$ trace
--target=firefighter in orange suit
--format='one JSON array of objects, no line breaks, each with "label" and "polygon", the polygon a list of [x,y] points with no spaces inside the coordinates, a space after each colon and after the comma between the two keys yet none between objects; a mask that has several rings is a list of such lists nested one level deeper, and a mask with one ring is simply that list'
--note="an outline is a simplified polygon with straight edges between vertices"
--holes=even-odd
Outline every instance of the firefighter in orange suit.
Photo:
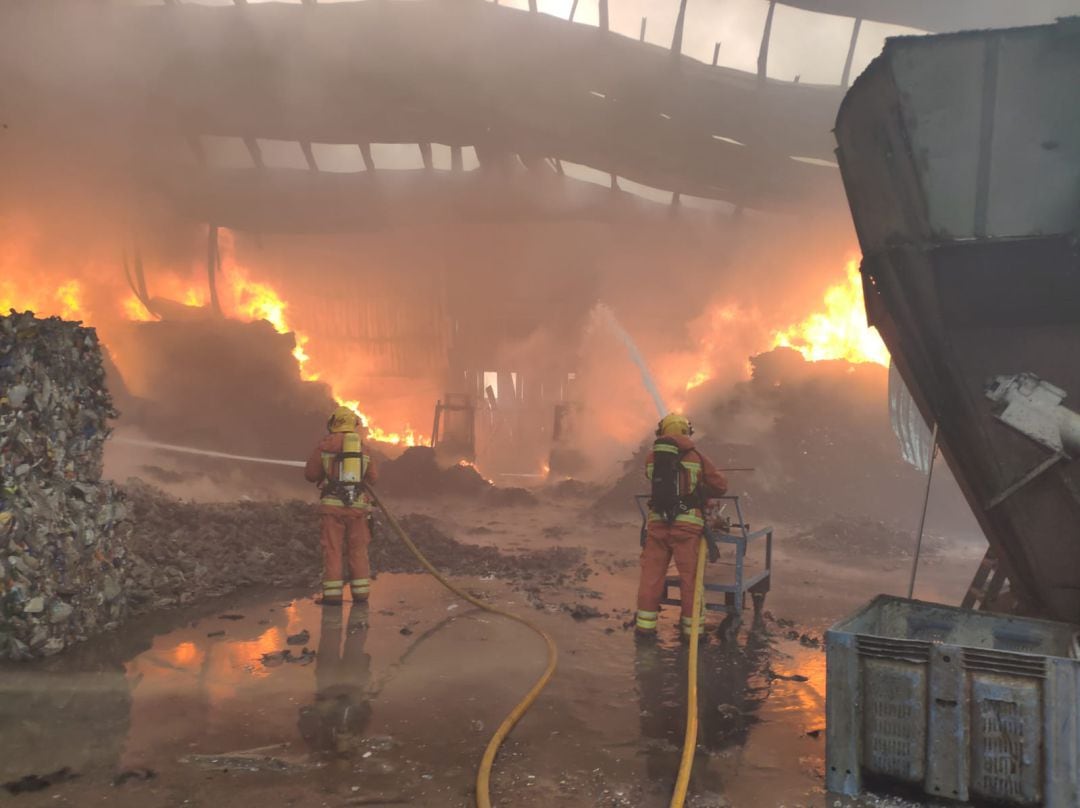
[{"label": "firefighter in orange suit", "polygon": [[363,450],[359,433],[360,418],[348,407],[338,407],[327,422],[328,434],[316,447],[306,463],[305,479],[319,485],[323,566],[322,601],[324,605],[341,605],[346,581],[343,566],[343,549],[346,554],[351,593],[354,601],[367,601],[370,588],[370,571],[368,548],[371,539],[370,520],[373,504],[361,484],[373,484],[377,477],[373,460]]},{"label": "firefighter in orange suit", "polygon": [[656,632],[660,602],[664,594],[667,571],[673,556],[679,573],[682,608],[681,623],[683,635],[689,636],[692,618],[695,578],[699,547],[704,531],[704,504],[707,497],[723,495],[727,489],[727,479],[695,446],[691,438],[693,430],[689,420],[681,414],[671,413],[658,423],[655,441],[646,461],[646,475],[652,485],[645,543],[641,555],[641,571],[637,603],[636,631],[641,635],[651,636]]}]

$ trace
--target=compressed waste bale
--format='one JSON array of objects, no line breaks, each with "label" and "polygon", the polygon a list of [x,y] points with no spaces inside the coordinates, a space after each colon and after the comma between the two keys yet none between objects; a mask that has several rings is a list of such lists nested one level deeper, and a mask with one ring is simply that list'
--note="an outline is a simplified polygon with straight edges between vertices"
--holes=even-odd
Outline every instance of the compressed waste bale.
[{"label": "compressed waste bale", "polygon": [[127,613],[124,588],[128,526],[122,493],[111,483],[101,480],[104,443],[109,433],[109,419],[117,417],[106,387],[100,347],[95,330],[57,318],[39,319],[30,312],[0,316],[0,658],[22,659],[53,654],[95,633],[115,627]]}]

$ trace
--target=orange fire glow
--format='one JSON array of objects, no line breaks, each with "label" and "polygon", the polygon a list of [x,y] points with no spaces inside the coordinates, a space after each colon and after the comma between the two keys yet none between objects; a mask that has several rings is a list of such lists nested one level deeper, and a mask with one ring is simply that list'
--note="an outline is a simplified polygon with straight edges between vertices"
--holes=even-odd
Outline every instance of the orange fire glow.
[{"label": "orange fire glow", "polygon": [[[292,352],[302,381],[320,381],[326,369],[317,369],[308,350],[310,338],[296,329],[288,319],[288,303],[270,284],[255,280],[249,271],[230,260],[220,275],[219,292],[221,310],[228,318],[250,322],[265,320],[280,334],[292,334],[296,344]],[[156,273],[153,280],[153,291],[160,297],[181,302],[193,310],[204,309],[210,305],[210,292],[203,286],[191,285],[190,281],[169,273]],[[365,422],[369,440],[405,446],[419,446],[427,443],[427,438],[406,424],[403,429],[392,431],[380,428],[360,407],[360,402],[347,400],[333,387],[330,391],[339,405],[349,407]],[[125,319],[140,322],[153,320],[154,316],[135,295],[131,294],[121,301],[121,309]],[[223,228],[220,232],[222,256],[232,254],[232,234]],[[0,293],[0,303],[5,298]]]},{"label": "orange fire glow", "polygon": [[[32,221],[4,222],[0,230],[0,312],[6,314],[9,309],[34,311],[40,317],[56,316],[83,322],[98,329],[107,348],[110,344],[110,330],[120,323],[154,321],[162,316],[201,319],[215,316],[210,306],[210,292],[202,269],[175,271],[156,268],[148,278],[151,311],[135,293],[127,288],[116,266],[99,266],[83,263],[71,267],[40,265],[40,243],[44,239]],[[301,379],[312,382],[331,375],[328,366],[320,366],[318,352],[312,349],[309,335],[297,330],[289,314],[289,306],[278,290],[235,260],[234,233],[223,228],[218,231],[223,266],[217,282],[221,310],[225,317],[247,322],[266,320],[280,334],[292,334],[296,344],[292,352]],[[369,439],[407,446],[425,444],[425,437],[407,425],[391,431],[373,423],[370,415],[358,409],[356,401],[346,401],[343,389],[331,384],[331,394],[339,403],[353,407],[367,424]]]},{"label": "orange fire glow", "polygon": [[772,347],[789,347],[797,350],[809,361],[840,359],[855,363],[875,363],[888,366],[890,358],[887,348],[875,328],[867,324],[860,276],[857,258],[846,263],[846,280],[829,288],[824,295],[824,310],[811,315],[797,325],[775,334]]},{"label": "orange fire glow", "polygon": [[[309,340],[308,336],[291,328],[287,318],[288,305],[270,285],[252,280],[247,271],[236,265],[228,267],[226,274],[228,289],[221,302],[229,316],[252,321],[264,320],[270,323],[279,334],[293,333],[295,344],[292,354],[296,361],[301,378],[305,381],[318,381],[322,375],[312,367],[311,358],[306,350]],[[387,431],[374,424],[371,418],[360,409],[358,400],[345,400],[333,387],[331,393],[339,405],[349,407],[359,415],[366,426],[368,438],[375,441],[397,445],[414,446],[424,444],[425,438],[407,425],[401,431]]]},{"label": "orange fire glow", "polygon": [[[305,381],[319,381],[323,374],[316,369],[308,348],[310,337],[293,328],[288,316],[288,304],[272,285],[253,279],[248,270],[229,259],[222,272],[219,293],[221,308],[226,317],[248,322],[266,320],[279,334],[292,334],[295,342],[292,354],[297,363],[300,378]],[[181,302],[194,312],[209,311],[210,298],[207,287],[191,284],[190,279],[167,273],[156,273],[153,281],[155,295],[165,299]],[[366,425],[368,437],[373,440],[396,445],[412,446],[425,445],[426,438],[407,424],[400,430],[388,431],[373,423],[371,417],[360,409],[358,401],[345,399],[332,385],[331,393],[337,403],[354,409]],[[33,299],[21,304],[41,313],[56,313],[66,317],[77,309],[80,289],[76,281],[60,286],[56,294],[59,307],[45,308],[33,305]],[[120,308],[125,319],[133,321],[149,321],[156,318],[132,292],[121,301]],[[233,241],[231,233],[223,228],[220,232],[223,258],[231,257]],[[6,301],[5,289],[0,285],[0,305]],[[21,301],[27,301],[26,295],[15,298]]]},{"label": "orange fire glow", "polygon": [[251,321],[264,320],[270,323],[278,334],[294,333],[295,346],[291,354],[297,362],[301,378],[305,381],[318,381],[320,374],[309,369],[310,357],[304,349],[310,338],[290,328],[286,318],[286,310],[288,305],[270,285],[251,280],[246,272],[238,267],[231,267],[227,275],[232,299],[232,309],[231,316]]},{"label": "orange fire glow", "polygon": [[132,293],[122,300],[121,305],[123,313],[126,319],[137,322],[147,322],[155,319],[152,313],[148,311],[135,294]]},{"label": "orange fire glow", "polygon": [[83,296],[82,284],[77,280],[71,278],[59,284],[50,292],[42,289],[40,283],[28,281],[24,284],[18,284],[12,279],[0,279],[0,312],[6,314],[11,308],[20,311],[30,309],[42,316],[57,316],[72,320],[88,320],[88,313],[82,302]]},{"label": "orange fire glow", "polygon": [[203,656],[198,647],[192,642],[180,642],[167,654],[173,665],[183,668],[192,667],[198,664],[201,660]]},{"label": "orange fire glow", "polygon": [[699,340],[699,345],[701,360],[699,368],[686,383],[684,392],[690,392],[713,378],[715,370],[711,360],[717,350],[719,342],[724,339],[732,326],[738,319],[740,315],[739,307],[733,303],[724,306],[711,309],[705,314],[708,321],[704,334]]},{"label": "orange fire glow", "polygon": [[359,408],[359,402],[354,400],[342,400],[335,395],[339,405],[347,407],[357,413],[364,423],[368,437],[375,441],[397,445],[411,446],[426,445],[428,440],[407,425],[401,432],[387,432],[373,424],[369,418]]}]

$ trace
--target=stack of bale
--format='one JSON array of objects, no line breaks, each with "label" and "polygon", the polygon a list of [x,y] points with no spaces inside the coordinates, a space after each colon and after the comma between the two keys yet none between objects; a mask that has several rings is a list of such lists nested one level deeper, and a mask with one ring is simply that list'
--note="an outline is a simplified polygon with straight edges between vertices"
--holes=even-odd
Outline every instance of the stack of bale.
[{"label": "stack of bale", "polygon": [[108,420],[116,416],[106,386],[101,351],[95,331],[76,323],[13,312],[0,318],[0,658],[22,659],[53,654],[95,633],[115,627],[127,611],[124,587],[128,526],[121,494],[113,484],[101,480],[104,443],[109,433]]}]

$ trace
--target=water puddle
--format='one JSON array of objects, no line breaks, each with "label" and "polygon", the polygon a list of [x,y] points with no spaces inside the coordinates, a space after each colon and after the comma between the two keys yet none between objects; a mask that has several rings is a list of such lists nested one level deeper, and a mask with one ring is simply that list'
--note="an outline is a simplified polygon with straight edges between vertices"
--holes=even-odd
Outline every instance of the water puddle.
[{"label": "water puddle", "polygon": [[[169,626],[133,621],[123,636],[93,641],[66,657],[0,670],[5,755],[0,760],[3,781],[68,765],[84,777],[56,788],[59,795],[111,780],[119,772],[150,769],[181,792],[209,788],[206,804],[215,804],[234,777],[264,805],[288,804],[286,784],[338,795],[346,804],[358,794],[387,794],[419,805],[470,806],[475,767],[493,729],[543,668],[543,646],[517,625],[464,606],[424,576],[387,575],[378,578],[371,604],[322,609],[308,597],[247,596],[198,614],[173,615]],[[563,655],[557,679],[513,734],[498,759],[493,789],[524,808],[553,804],[663,807],[670,795],[685,726],[687,648],[670,631],[655,642],[636,642],[623,627],[621,575],[594,582],[619,593],[595,601],[606,617],[576,622],[549,602],[532,613],[555,636]],[[766,621],[726,637],[712,627],[700,650],[700,734],[691,791],[704,806],[722,797],[732,805],[823,804],[825,656],[821,649],[791,638],[785,627]],[[492,580],[470,584],[515,609],[529,608],[522,595]]]}]

